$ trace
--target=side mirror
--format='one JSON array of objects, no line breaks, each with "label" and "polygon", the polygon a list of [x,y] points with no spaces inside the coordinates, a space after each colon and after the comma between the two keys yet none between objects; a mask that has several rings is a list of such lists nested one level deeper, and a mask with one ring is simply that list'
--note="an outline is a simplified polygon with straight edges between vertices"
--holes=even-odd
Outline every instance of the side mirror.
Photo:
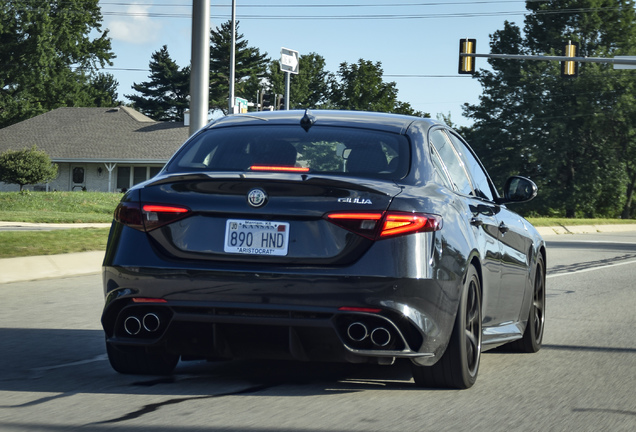
[{"label": "side mirror", "polygon": [[519,203],[530,201],[537,195],[538,189],[535,183],[529,179],[519,176],[511,176],[506,182],[504,188],[504,197],[496,199],[498,204]]}]

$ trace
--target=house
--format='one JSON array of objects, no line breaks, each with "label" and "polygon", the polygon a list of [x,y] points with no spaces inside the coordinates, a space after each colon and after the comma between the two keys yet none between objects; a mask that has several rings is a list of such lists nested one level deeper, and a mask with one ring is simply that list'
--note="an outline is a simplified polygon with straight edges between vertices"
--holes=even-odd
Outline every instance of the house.
[{"label": "house", "polygon": [[[94,191],[124,191],[133,185],[155,176],[171,156],[189,136],[189,127],[183,123],[157,122],[129,107],[120,106],[116,108],[79,108],[71,107],[59,108],[16,124],[0,129],[0,153],[10,150],[20,150],[37,146],[38,150],[45,151],[58,167],[58,176],[45,185],[30,185],[27,189],[69,191],[83,190]],[[0,191],[18,190],[19,186],[0,183]]]}]

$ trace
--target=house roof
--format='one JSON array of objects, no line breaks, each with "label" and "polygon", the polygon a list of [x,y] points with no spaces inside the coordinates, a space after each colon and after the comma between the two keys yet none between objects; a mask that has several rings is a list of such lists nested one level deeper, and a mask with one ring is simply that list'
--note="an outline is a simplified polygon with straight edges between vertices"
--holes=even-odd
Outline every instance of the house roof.
[{"label": "house roof", "polygon": [[189,127],[183,123],[167,122],[157,122],[131,108],[122,106],[115,108],[59,108],[16,124],[0,129],[0,152],[30,148],[34,145],[47,153],[54,162],[76,161],[97,162],[166,162],[189,136]]}]

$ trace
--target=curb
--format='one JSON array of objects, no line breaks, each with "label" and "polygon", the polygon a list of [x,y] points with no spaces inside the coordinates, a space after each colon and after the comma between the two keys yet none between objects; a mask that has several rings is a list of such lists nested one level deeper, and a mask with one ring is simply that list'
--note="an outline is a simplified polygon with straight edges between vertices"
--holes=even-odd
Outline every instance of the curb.
[{"label": "curb", "polygon": [[92,252],[71,253],[67,254],[24,257],[8,258],[0,259],[0,284],[5,283],[29,281],[41,279],[65,277],[100,273],[105,251],[90,251]]},{"label": "curb", "polygon": [[566,226],[536,227],[537,231],[543,236],[552,235],[585,234],[592,233],[612,233],[621,232],[636,231],[636,224],[621,224],[619,225],[590,225]]}]

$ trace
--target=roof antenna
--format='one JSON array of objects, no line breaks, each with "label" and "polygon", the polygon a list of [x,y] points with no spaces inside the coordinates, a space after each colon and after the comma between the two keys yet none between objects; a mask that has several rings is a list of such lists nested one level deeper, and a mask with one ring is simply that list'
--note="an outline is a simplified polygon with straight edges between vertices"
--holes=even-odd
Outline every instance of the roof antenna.
[{"label": "roof antenna", "polygon": [[312,127],[316,120],[315,116],[313,116],[309,109],[306,109],[305,113],[300,122],[302,128],[307,132],[308,132],[311,127]]}]

